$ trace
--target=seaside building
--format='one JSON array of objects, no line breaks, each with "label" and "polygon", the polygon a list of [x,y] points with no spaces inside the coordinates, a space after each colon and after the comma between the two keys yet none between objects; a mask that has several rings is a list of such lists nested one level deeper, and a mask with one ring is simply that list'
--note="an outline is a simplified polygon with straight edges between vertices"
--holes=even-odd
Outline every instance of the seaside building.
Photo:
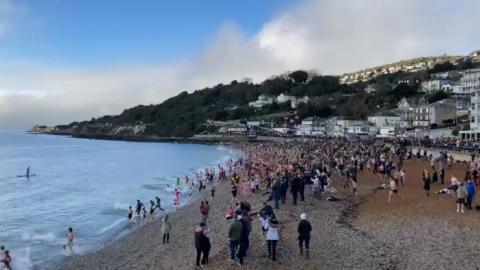
[{"label": "seaside building", "polygon": [[[342,117],[335,116],[331,117],[325,121],[325,129],[326,135],[330,136],[339,137],[347,136],[349,127],[358,126],[368,125],[367,121],[363,120],[348,119],[343,117]],[[353,130],[351,131],[359,130],[359,128],[353,128]]]},{"label": "seaside building", "polygon": [[321,118],[317,117],[313,116],[315,117],[308,117],[302,120],[302,123],[296,127],[297,131],[296,130],[296,135],[301,136],[321,136],[325,135],[325,131],[324,122]]},{"label": "seaside building", "polygon": [[467,97],[469,96],[478,90],[480,90],[480,68],[475,68],[477,69],[470,69],[462,71],[462,77],[459,82],[458,84],[453,85],[453,87],[452,91],[454,95],[461,97]]},{"label": "seaside building", "polygon": [[414,108],[414,121],[413,126],[417,128],[421,128],[425,129],[430,128],[436,128],[450,124],[454,123],[457,113],[457,103],[450,99],[445,99],[429,104],[420,104]]},{"label": "seaside building", "polygon": [[480,89],[476,91],[471,95],[470,108],[470,130],[460,131],[460,136],[462,139],[475,140],[479,140],[480,138]]}]

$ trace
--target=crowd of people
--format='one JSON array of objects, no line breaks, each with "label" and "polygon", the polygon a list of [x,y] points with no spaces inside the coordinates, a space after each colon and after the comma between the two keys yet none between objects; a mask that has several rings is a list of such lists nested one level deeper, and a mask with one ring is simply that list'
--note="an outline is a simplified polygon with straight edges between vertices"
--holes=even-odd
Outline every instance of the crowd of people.
[{"label": "crowd of people", "polygon": [[[245,154],[237,160],[230,160],[223,166],[208,168],[184,179],[183,191],[191,196],[196,188],[202,197],[199,207],[199,220],[193,231],[194,246],[196,250],[195,266],[202,267],[209,264],[209,256],[212,245],[219,244],[210,242],[209,215],[212,206],[208,200],[215,198],[217,183],[230,184],[231,200],[225,214],[225,222],[229,223],[228,235],[229,259],[234,263],[243,265],[249,253],[251,232],[257,230],[262,236],[268,256],[273,262],[279,258],[277,248],[282,238],[282,225],[286,217],[278,214],[279,209],[285,207],[294,208],[306,201],[311,202],[318,200],[338,201],[342,199],[337,189],[343,189],[343,194],[350,194],[353,200],[357,197],[360,183],[360,176],[368,169],[378,180],[378,188],[388,190],[387,202],[391,204],[394,197],[402,201],[406,198],[399,193],[407,181],[404,165],[405,161],[415,159],[429,161],[431,165],[422,172],[422,186],[426,196],[431,196],[432,183],[446,185],[435,194],[452,194],[456,199],[457,212],[464,213],[464,209],[474,209],[475,205],[476,186],[480,184],[480,164],[473,161],[467,163],[464,181],[460,181],[453,173],[450,178],[450,183],[446,181],[446,170],[451,168],[454,161],[453,156],[443,152],[435,157],[419,150],[414,153],[408,141],[350,140],[342,138],[326,138],[322,139],[282,142],[275,142],[235,145]],[[308,219],[309,213],[301,213],[296,224],[298,236],[298,254],[310,259],[310,245],[311,233],[314,229]],[[144,220],[153,219],[157,211],[165,211],[158,196],[149,201],[148,208],[138,199],[134,209],[131,205],[128,210],[128,221],[134,224],[133,215]],[[168,213],[161,218],[163,244],[169,243],[172,226]],[[173,193],[175,210],[181,206],[180,177]],[[10,270],[11,258],[8,251],[2,247],[2,263]],[[71,251],[73,243],[73,231],[70,227],[67,234],[68,247]],[[254,201],[263,201],[263,206],[258,209],[250,203]],[[334,179],[339,182],[334,187]],[[252,225],[258,221],[259,226]]]}]

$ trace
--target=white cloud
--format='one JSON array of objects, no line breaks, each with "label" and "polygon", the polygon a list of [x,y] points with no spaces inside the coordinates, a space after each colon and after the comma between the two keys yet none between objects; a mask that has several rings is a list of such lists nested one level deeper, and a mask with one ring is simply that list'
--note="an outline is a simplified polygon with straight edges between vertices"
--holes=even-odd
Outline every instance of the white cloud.
[{"label": "white cloud", "polygon": [[[193,90],[223,82],[249,77],[259,81],[273,75],[300,68],[316,70],[326,74],[347,72],[370,66],[412,57],[443,54],[466,54],[480,44],[480,37],[477,33],[480,20],[476,13],[480,7],[480,1],[409,0],[397,1],[367,0],[363,1],[353,0],[306,0],[267,22],[257,34],[250,37],[244,35],[239,27],[228,21],[218,32],[216,36],[197,57],[149,66],[130,66],[85,70],[57,70],[45,67],[40,63],[10,63],[0,62],[0,128],[28,127],[36,123],[54,124],[86,119],[106,114],[115,114],[130,106],[157,103],[183,90]],[[9,5],[10,1],[0,0],[0,19],[2,14],[2,3]],[[4,23],[0,20],[0,38]]]}]

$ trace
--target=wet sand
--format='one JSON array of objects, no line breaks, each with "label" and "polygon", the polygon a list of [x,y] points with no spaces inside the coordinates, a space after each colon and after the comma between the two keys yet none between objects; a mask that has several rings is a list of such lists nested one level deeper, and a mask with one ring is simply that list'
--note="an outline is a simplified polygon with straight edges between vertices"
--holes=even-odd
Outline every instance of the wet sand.
[{"label": "wet sand", "polygon": [[[276,212],[280,225],[281,237],[278,246],[278,262],[268,260],[264,239],[261,235],[258,220],[252,221],[253,229],[250,235],[250,248],[243,269],[445,269],[475,269],[480,262],[476,254],[476,246],[480,237],[474,230],[479,224],[477,211],[460,214],[455,213],[455,199],[450,195],[432,195],[427,198],[423,191],[421,183],[421,171],[430,164],[425,161],[408,161],[405,166],[407,174],[407,185],[399,191],[406,199],[393,198],[392,205],[387,203],[388,191],[375,189],[379,178],[367,171],[359,177],[359,196],[354,198],[349,190],[343,190],[341,179],[335,178],[335,185],[339,192],[333,195],[343,198],[340,202],[313,199],[308,191],[306,201],[297,206],[291,206],[291,196],[287,196],[287,204]],[[93,253],[82,256],[68,258],[58,269],[194,269],[196,251],[193,244],[193,232],[195,224],[202,220],[196,201],[170,216],[173,227],[169,244],[162,244],[161,222],[155,221]],[[211,206],[208,222],[212,247],[210,254],[210,264],[204,269],[241,269],[238,265],[231,264],[228,260],[227,232],[231,221],[227,221],[222,217],[230,202],[229,185],[224,183],[218,186],[215,199],[210,199],[207,191],[202,195],[210,200]],[[313,227],[311,243],[310,260],[299,255],[296,229],[301,212],[306,212]],[[249,200],[254,211],[259,210],[262,202],[265,198],[259,195],[246,195],[239,198]],[[464,165],[455,165],[454,169],[460,179],[464,174]],[[438,184],[434,184],[431,191],[436,191],[442,187]],[[447,180],[452,171],[447,171]]]}]

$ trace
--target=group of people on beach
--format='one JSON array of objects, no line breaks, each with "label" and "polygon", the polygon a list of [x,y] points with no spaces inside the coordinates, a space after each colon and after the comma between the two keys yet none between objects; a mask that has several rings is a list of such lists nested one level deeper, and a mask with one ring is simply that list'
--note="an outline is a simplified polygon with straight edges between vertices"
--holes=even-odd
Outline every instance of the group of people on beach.
[{"label": "group of people on beach", "polygon": [[129,223],[134,223],[133,219],[134,213],[135,213],[137,217],[142,217],[144,221],[149,218],[149,219],[153,219],[155,214],[156,209],[158,209],[158,211],[165,211],[161,206],[161,200],[157,195],[154,200],[150,200],[149,202],[150,204],[149,209],[147,214],[146,206],[138,199],[137,200],[136,204],[135,211],[134,211],[132,206],[129,206],[128,213],[128,219]]}]

